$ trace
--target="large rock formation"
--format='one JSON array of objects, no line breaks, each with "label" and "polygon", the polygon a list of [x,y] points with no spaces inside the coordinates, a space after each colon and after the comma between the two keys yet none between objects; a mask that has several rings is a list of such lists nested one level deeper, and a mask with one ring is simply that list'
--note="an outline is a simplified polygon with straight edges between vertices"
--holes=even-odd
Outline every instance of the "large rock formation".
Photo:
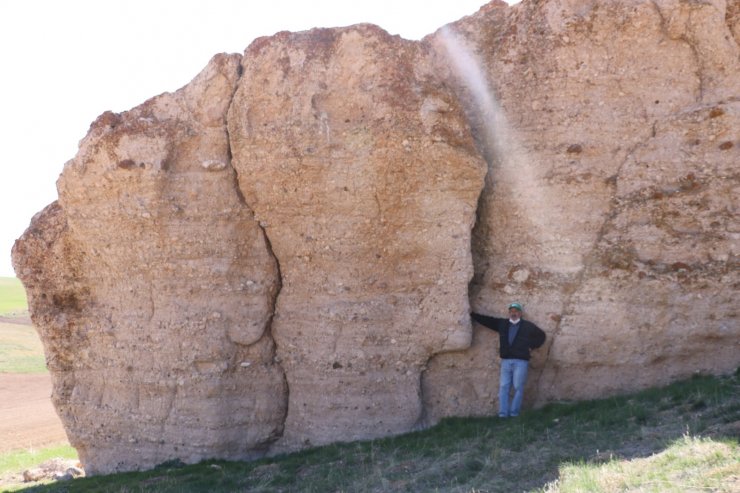
[{"label": "large rock formation", "polygon": [[[740,159],[740,36],[740,1],[726,2],[632,1],[607,2],[579,1],[523,2],[512,9],[492,4],[434,36],[433,41],[448,45],[454,32],[479,61],[501,108],[499,117],[477,117],[476,130],[490,166],[474,233],[475,279],[471,286],[471,304],[483,312],[500,312],[508,299],[523,300],[526,314],[549,334],[548,344],[535,357],[526,395],[535,404],[550,400],[592,398],[665,383],[698,371],[717,373],[733,370],[740,364],[740,327],[737,321],[738,277],[738,163]],[[495,344],[490,331],[480,328],[470,351],[434,358],[425,376],[424,395],[430,417],[489,413],[497,400],[496,366],[490,347]]]},{"label": "large rock formation", "polygon": [[27,288],[33,319],[42,337],[54,383],[54,402],[87,469],[92,473],[148,467],[169,459],[246,458],[334,441],[383,436],[434,423],[443,416],[489,414],[495,406],[497,362],[493,333],[470,325],[468,296],[477,310],[496,314],[513,298],[525,302],[527,316],[549,332],[548,344],[537,353],[527,395],[531,402],[599,396],[659,384],[697,371],[726,372],[740,365],[740,330],[736,320],[738,159],[740,155],[740,2],[549,0],[491,4],[419,42],[405,41],[369,24],[256,39],[243,55],[218,55],[189,85],[121,114],[104,113],[94,124],[58,180],[59,200],[37,215],[14,249],[14,266]]},{"label": "large rock formation", "polygon": [[290,390],[283,447],[386,435],[411,430],[423,416],[420,377],[424,365],[434,353],[468,348],[471,337],[467,291],[473,273],[469,240],[485,170],[454,94],[434,76],[425,46],[393,37],[373,25],[345,29],[319,30],[258,40],[247,50],[243,63],[244,73],[229,112],[229,133],[241,191],[263,225],[281,265],[282,285],[272,330]]},{"label": "large rock formation", "polygon": [[193,462],[209,456],[254,457],[281,434],[286,408],[287,389],[282,369],[274,360],[275,347],[269,327],[280,282],[277,263],[262,231],[240,194],[231,160],[225,118],[240,71],[240,56],[217,56],[195,80],[176,93],[159,96],[124,114],[105,113],[94,122],[75,159],[67,163],[58,183],[60,199],[37,216],[14,250],[17,271],[27,288],[32,316],[45,344],[48,365],[54,381],[53,400],[82,461],[91,472],[138,468],[176,457]]}]

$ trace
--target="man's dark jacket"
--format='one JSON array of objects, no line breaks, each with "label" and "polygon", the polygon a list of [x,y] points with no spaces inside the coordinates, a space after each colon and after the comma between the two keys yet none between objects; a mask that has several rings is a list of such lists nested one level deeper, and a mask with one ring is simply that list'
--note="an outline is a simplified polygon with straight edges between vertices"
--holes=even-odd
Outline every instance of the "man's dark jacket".
[{"label": "man's dark jacket", "polygon": [[482,325],[499,333],[500,343],[500,357],[503,359],[513,359],[530,360],[530,350],[538,348],[544,344],[546,337],[545,333],[541,329],[531,322],[521,319],[519,329],[512,344],[509,344],[509,331],[510,323],[508,319],[485,316],[475,313],[470,314],[474,320]]}]

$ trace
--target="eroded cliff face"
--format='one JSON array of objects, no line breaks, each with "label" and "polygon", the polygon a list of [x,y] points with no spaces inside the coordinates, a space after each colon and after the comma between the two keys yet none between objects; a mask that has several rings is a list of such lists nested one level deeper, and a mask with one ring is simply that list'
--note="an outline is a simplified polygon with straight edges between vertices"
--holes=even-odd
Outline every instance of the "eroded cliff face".
[{"label": "eroded cliff face", "polygon": [[280,35],[255,42],[244,55],[244,73],[229,112],[229,129],[240,188],[271,241],[283,279],[273,331],[290,390],[289,408],[282,446],[293,449],[301,445],[380,436],[411,430],[423,416],[420,374],[430,355],[469,347],[471,335],[467,290],[473,274],[469,240],[485,170],[454,93],[434,77],[424,46],[389,35],[377,27],[367,26]]},{"label": "eroded cliff face", "polygon": [[535,354],[527,395],[530,403],[599,396],[659,384],[697,371],[726,372],[740,365],[740,330],[736,320],[738,159],[740,155],[740,1],[526,1],[511,8],[497,1],[419,42],[407,41],[369,25],[280,34],[256,40],[243,55],[217,55],[189,85],[121,114],[106,113],[97,119],[58,181],[59,200],[37,215],[13,251],[14,265],[28,292],[32,316],[44,342],[54,386],[54,402],[89,473],[145,468],[175,457],[190,463],[209,457],[241,459],[335,441],[377,437],[432,424],[444,416],[490,414],[495,408],[498,361],[495,334],[469,324],[469,309],[497,315],[513,298],[525,303],[525,315],[548,332],[548,343]]},{"label": "eroded cliff face", "polygon": [[[661,384],[697,371],[717,373],[734,370],[740,362],[737,315],[738,275],[738,164],[740,156],[740,53],[737,42],[738,2],[622,1],[565,1],[557,2],[524,2],[514,9],[491,5],[451,26],[480,62],[504,116],[492,131],[480,122],[474,123],[490,168],[474,234],[475,278],[471,286],[471,305],[484,313],[501,313],[509,299],[525,302],[525,315],[548,332],[547,346],[536,352],[526,394],[529,402],[590,398]],[[434,358],[424,380],[429,416],[490,413],[497,400],[495,379],[497,364],[490,351],[496,335],[478,327],[470,351]],[[445,32],[438,32],[429,41],[444,44]]]},{"label": "eroded cliff face", "polygon": [[280,282],[277,264],[263,233],[240,194],[232,166],[225,117],[240,71],[240,55],[217,56],[195,80],[178,92],[159,96],[124,114],[105,113],[94,122],[75,159],[66,164],[58,183],[60,200],[39,214],[13,250],[16,269],[27,289],[32,317],[41,334],[54,384],[53,401],[82,462],[93,473],[148,467],[175,457],[191,462],[208,457],[256,457],[282,433],[287,400],[284,372],[274,360],[275,345],[269,330]]}]

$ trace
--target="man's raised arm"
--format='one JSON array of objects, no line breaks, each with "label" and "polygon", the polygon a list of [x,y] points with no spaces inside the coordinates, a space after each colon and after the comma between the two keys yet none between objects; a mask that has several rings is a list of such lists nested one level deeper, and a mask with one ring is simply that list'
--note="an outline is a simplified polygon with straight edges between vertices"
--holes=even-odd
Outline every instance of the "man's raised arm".
[{"label": "man's raised arm", "polygon": [[502,319],[483,315],[472,312],[471,315],[472,319],[478,323],[490,329],[498,332],[500,329],[501,321],[505,319]]}]

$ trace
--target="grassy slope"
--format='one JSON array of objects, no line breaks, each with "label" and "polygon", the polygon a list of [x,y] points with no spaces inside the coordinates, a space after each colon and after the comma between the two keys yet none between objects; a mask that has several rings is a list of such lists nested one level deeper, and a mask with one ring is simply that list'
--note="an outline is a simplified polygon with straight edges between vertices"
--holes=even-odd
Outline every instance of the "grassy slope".
[{"label": "grassy slope", "polygon": [[47,371],[42,344],[33,326],[0,322],[0,373],[43,373]]},{"label": "grassy slope", "polygon": [[525,413],[514,421],[494,418],[448,419],[430,430],[387,439],[334,445],[250,463],[211,461],[196,465],[165,464],[151,471],[90,478],[44,487],[33,491],[102,492],[154,491],[158,492],[285,491],[317,492],[434,491],[454,492],[541,491],[684,491],[695,487],[699,491],[736,491],[740,475],[738,437],[740,430],[740,375],[721,378],[697,377],[687,381],[630,396],[578,403],[561,403]]},{"label": "grassy slope", "polygon": [[19,280],[15,278],[0,277],[0,315],[16,314],[27,311],[27,300],[24,288]]},{"label": "grassy slope", "polygon": [[0,277],[0,316],[10,317],[12,320],[0,321],[0,373],[38,373],[46,371],[43,348],[36,332],[32,326],[13,322],[12,317],[27,315],[27,301],[24,289],[19,280],[15,278]]},{"label": "grassy slope", "polygon": [[54,458],[77,459],[77,451],[69,445],[65,444],[34,450],[15,451],[0,455],[0,477],[6,476],[7,474],[22,471],[29,468],[35,467],[46,460]]},{"label": "grassy slope", "polygon": [[723,442],[704,438],[694,438],[686,436],[673,444],[664,451],[651,457],[635,459],[630,461],[612,460],[603,465],[582,463],[563,466],[559,482],[547,487],[545,492],[572,493],[590,491],[635,491],[664,493],[668,492],[683,493],[691,491],[734,492],[740,491],[740,448],[736,442],[728,441]]}]

